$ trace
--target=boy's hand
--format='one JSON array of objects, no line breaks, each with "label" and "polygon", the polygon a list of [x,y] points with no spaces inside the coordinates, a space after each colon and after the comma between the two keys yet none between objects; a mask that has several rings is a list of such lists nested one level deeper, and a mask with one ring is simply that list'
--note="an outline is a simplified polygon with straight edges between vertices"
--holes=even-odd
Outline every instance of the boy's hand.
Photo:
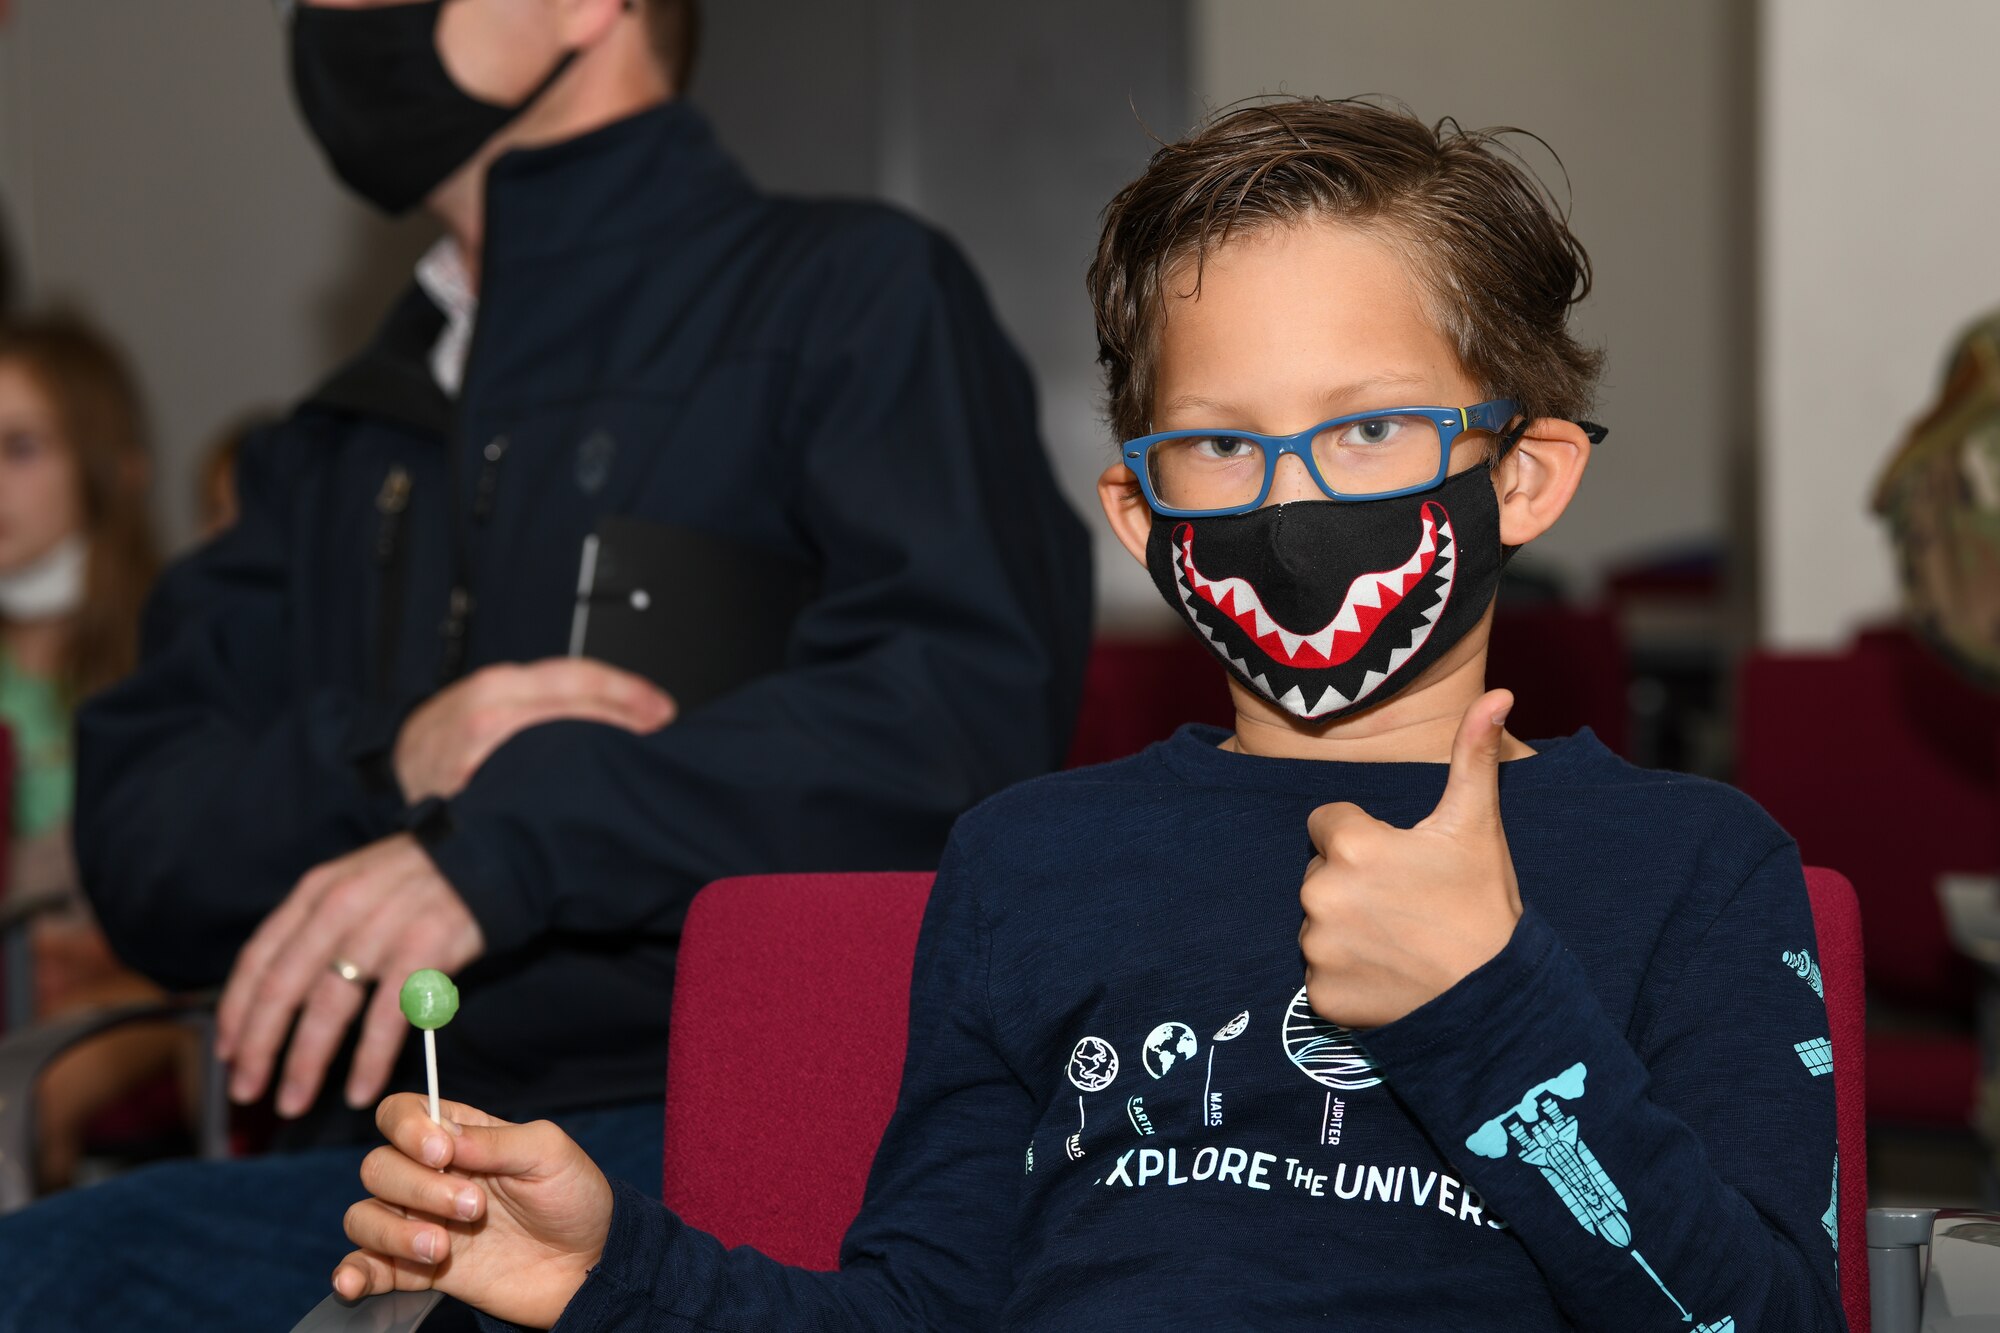
[{"label": "boy's hand", "polygon": [[377,1123],[393,1146],[375,1149],[362,1163],[361,1182],[373,1197],[356,1204],[345,1215],[345,1234],[362,1249],[342,1260],[332,1276],[334,1289],[346,1300],[393,1290],[436,1289],[501,1319],[534,1328],[552,1327],[602,1254],[612,1215],[612,1194],[605,1176],[574,1141],[548,1121],[516,1126],[457,1103],[441,1102],[444,1128],[429,1120],[425,1099],[408,1093],[389,1097],[378,1108]]},{"label": "boy's hand", "polygon": [[1309,818],[1309,831],[1319,854],[1310,863],[1300,892],[1306,917],[1300,934],[1309,1003],[1319,1016],[1352,1028],[1375,1027],[1397,1020],[1453,986],[1504,948],[1523,910],[1500,816],[1498,774],[1504,719],[1513,697],[1505,690],[1488,692],[1467,709],[1455,738],[1446,789],[1433,813],[1408,831],[1383,823],[1349,802],[1321,806]]}]

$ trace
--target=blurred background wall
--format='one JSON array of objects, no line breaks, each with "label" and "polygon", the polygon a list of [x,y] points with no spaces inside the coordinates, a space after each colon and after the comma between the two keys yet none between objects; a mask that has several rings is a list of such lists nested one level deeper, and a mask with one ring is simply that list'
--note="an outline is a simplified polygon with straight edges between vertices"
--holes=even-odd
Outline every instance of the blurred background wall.
[{"label": "blurred background wall", "polygon": [[[1687,0],[1671,5],[1606,5],[1585,0],[1410,0],[1393,6],[1334,0],[1023,0],[1008,6],[928,5],[912,0],[710,0],[696,95],[756,177],[775,189],[884,195],[926,215],[967,247],[1040,376],[1046,432],[1071,496],[1095,525],[1091,481],[1107,460],[1082,280],[1101,205],[1149,154],[1148,130],[1171,138],[1206,107],[1262,91],[1393,94],[1424,116],[1526,126],[1548,139],[1574,183],[1530,140],[1521,151],[1570,206],[1599,278],[1580,325],[1611,354],[1599,417],[1614,428],[1572,516],[1533,553],[1543,570],[1586,598],[1617,568],[1679,550],[1718,562],[1737,588],[1735,634],[1825,644],[1889,606],[1891,566],[1879,531],[1862,509],[1873,470],[1926,395],[1952,329],[1994,298],[1988,237],[2000,182],[1981,166],[1982,121],[1958,111],[2000,35],[2000,8],[1975,0],[1892,8],[1857,0]],[[192,463],[215,431],[250,407],[286,404],[361,340],[430,235],[425,222],[380,222],[333,185],[291,111],[277,22],[263,2],[161,4],[153,0],[14,0],[0,35],[0,189],[37,298],[80,304],[129,344],[151,396],[159,435],[161,517],[176,540],[192,532]],[[1102,552],[1105,619],[1118,624],[1155,615],[1154,592],[1120,552]]]},{"label": "blurred background wall", "polygon": [[1892,7],[1867,0],[1764,0],[1759,115],[1765,138],[1758,194],[1762,463],[1760,519],[1765,636],[1783,647],[1833,643],[1858,618],[1880,618],[1894,607],[1893,568],[1880,527],[1861,508],[1890,447],[1936,391],[1947,346],[1974,317],[2000,304],[2000,173],[1993,170],[1992,53],[2000,49],[2000,7],[1985,0],[1934,0]]},{"label": "blurred background wall", "polygon": [[431,230],[423,221],[391,226],[351,200],[327,173],[292,109],[273,7],[258,0],[160,4],[146,0],[16,0],[0,36],[0,194],[36,300],[80,306],[126,345],[148,395],[155,432],[158,511],[169,541],[187,540],[194,533],[194,471],[209,438],[249,408],[282,406],[301,395],[362,340],[400,286]]}]

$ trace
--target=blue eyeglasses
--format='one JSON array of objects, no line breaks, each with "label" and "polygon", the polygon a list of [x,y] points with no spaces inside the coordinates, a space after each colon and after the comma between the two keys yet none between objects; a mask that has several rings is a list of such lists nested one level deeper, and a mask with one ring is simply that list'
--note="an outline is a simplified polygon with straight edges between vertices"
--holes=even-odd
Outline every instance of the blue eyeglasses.
[{"label": "blue eyeglasses", "polygon": [[1502,433],[1520,410],[1513,400],[1498,399],[1463,408],[1400,407],[1338,417],[1285,437],[1238,430],[1193,429],[1159,433],[1128,441],[1120,452],[1138,476],[1148,504],[1160,515],[1175,517],[1232,515],[1253,511],[1267,500],[1280,457],[1296,454],[1319,489],[1332,500],[1353,501],[1389,498],[1429,490],[1446,480],[1453,441],[1468,430]]}]

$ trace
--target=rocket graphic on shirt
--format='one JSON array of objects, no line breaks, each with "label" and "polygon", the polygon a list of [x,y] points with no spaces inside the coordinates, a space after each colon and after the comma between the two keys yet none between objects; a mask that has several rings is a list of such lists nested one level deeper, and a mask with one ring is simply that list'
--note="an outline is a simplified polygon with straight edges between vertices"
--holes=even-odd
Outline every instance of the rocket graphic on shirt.
[{"label": "rocket graphic on shirt", "polygon": [[[1579,1061],[1552,1078],[1531,1087],[1516,1104],[1490,1119],[1465,1140],[1468,1150],[1496,1161],[1507,1157],[1510,1147],[1518,1159],[1537,1168],[1582,1229],[1627,1252],[1689,1324],[1695,1319],[1635,1245],[1625,1197],[1602,1167],[1584,1138],[1578,1118],[1562,1105],[1583,1099],[1589,1070]],[[1697,1333],[1735,1333],[1734,1316],[1725,1316],[1717,1320],[1695,1324]]]}]

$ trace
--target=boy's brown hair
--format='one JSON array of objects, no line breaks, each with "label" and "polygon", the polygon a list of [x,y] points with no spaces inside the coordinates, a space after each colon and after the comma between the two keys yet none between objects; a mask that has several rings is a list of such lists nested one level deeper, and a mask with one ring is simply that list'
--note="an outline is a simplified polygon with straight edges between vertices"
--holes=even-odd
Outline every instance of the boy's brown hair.
[{"label": "boy's brown hair", "polygon": [[1363,100],[1299,99],[1261,101],[1224,110],[1185,140],[1160,147],[1141,176],[1122,189],[1106,208],[1099,246],[1087,278],[1107,380],[1110,423],[1121,441],[1149,433],[1163,290],[1191,266],[1188,290],[1198,290],[1202,261],[1213,248],[1244,232],[1322,217],[1377,233],[1406,251],[1432,317],[1486,397],[1513,398],[1527,417],[1580,418],[1589,407],[1603,354],[1578,342],[1567,329],[1568,312],[1591,290],[1590,260],[1545,190],[1496,140],[1507,131],[1465,131],[1448,119],[1430,127],[1407,112]]}]

